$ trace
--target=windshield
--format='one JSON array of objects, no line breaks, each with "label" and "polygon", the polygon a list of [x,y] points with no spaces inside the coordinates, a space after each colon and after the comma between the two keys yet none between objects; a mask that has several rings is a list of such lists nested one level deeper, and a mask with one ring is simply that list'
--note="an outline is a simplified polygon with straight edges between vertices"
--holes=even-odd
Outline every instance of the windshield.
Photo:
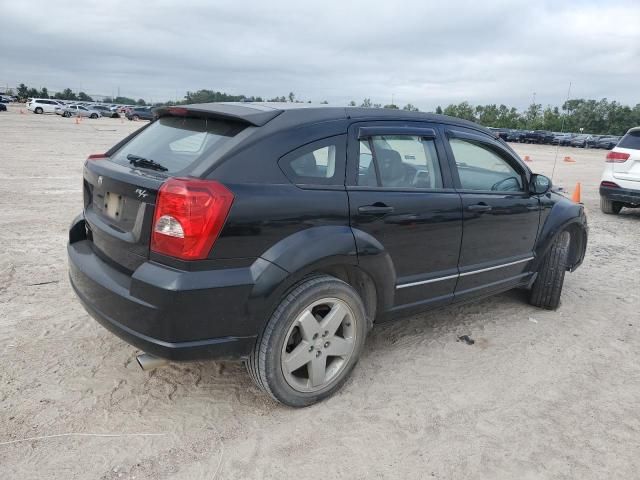
[{"label": "windshield", "polygon": [[[110,157],[112,161],[127,166],[131,164],[130,156],[140,157],[158,164],[167,169],[167,174],[173,174],[181,171],[220,148],[223,143],[244,129],[244,125],[236,122],[197,118],[165,116],[153,122],[149,126],[123,146]],[[145,168],[143,164],[139,164],[137,168]]]}]

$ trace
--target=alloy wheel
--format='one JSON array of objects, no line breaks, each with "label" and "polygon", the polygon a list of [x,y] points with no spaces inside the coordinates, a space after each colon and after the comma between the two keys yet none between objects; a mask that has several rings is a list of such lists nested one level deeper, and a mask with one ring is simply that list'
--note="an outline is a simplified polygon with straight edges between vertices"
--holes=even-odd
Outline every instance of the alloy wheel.
[{"label": "alloy wheel", "polygon": [[316,392],[325,388],[338,378],[348,364],[356,346],[356,317],[347,303],[337,298],[323,298],[313,303],[302,311],[290,327],[285,339],[281,354],[281,368],[286,382],[294,389],[300,392]]}]

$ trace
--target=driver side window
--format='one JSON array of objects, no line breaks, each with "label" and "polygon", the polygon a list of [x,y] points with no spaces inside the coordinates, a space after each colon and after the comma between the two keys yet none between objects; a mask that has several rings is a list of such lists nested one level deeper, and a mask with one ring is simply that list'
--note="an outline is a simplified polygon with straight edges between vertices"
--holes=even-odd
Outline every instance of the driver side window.
[{"label": "driver side window", "polygon": [[523,183],[521,174],[504,159],[488,147],[478,143],[462,139],[453,138],[449,140],[453,153],[462,189],[469,190],[492,191],[523,191]]},{"label": "driver side window", "polygon": [[435,144],[433,139],[416,136],[400,135],[380,135],[360,140],[358,185],[391,188],[409,188],[442,189],[442,181]]}]

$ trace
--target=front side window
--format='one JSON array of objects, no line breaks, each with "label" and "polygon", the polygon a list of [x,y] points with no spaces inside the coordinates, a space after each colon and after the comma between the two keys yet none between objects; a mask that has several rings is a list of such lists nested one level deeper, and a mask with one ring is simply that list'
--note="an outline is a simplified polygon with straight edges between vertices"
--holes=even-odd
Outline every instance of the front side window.
[{"label": "front side window", "polygon": [[477,142],[454,138],[449,140],[454,157],[462,189],[486,191],[523,191],[522,175],[510,165],[508,161],[500,156],[489,147]]},{"label": "front side window", "polygon": [[439,189],[443,187],[442,180],[435,143],[434,139],[405,135],[380,135],[360,140],[358,175],[358,186],[373,186],[389,188],[412,188]]}]

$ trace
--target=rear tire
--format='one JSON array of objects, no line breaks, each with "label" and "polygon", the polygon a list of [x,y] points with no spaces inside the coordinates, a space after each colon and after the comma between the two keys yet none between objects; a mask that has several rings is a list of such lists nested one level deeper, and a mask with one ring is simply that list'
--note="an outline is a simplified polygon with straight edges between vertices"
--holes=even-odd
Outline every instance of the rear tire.
[{"label": "rear tire", "polygon": [[277,401],[291,407],[303,407],[311,405],[331,395],[341,388],[355,366],[363,348],[367,331],[367,321],[364,306],[357,292],[347,283],[327,275],[321,275],[303,280],[284,297],[257,340],[254,350],[246,363],[247,370],[257,386]]},{"label": "rear tire", "polygon": [[39,107],[34,110],[34,112],[37,114],[43,114],[43,109]]},{"label": "rear tire", "polygon": [[97,119],[98,117],[98,115],[96,114],[91,114],[90,117],[92,119]]},{"label": "rear tire", "polygon": [[546,255],[538,271],[538,275],[532,287],[529,300],[532,305],[549,310],[555,310],[559,305],[566,269],[569,250],[570,234],[565,231],[558,235],[549,251]]},{"label": "rear tire", "polygon": [[615,202],[609,199],[604,197],[600,197],[600,203],[601,211],[606,214],[611,214],[615,215],[619,214],[623,206],[623,204],[619,202]]},{"label": "rear tire", "polygon": [[139,120],[139,116],[135,115],[132,117],[133,121],[137,121]]}]

